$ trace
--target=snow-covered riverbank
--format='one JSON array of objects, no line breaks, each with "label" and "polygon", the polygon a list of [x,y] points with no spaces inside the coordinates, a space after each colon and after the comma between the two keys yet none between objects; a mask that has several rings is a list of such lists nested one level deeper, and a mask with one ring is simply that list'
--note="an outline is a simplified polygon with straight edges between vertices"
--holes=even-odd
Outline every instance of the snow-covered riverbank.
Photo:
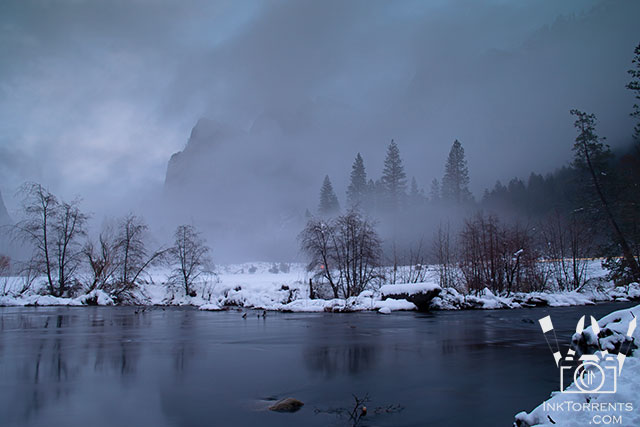
[{"label": "snow-covered riverbank", "polygon": [[[626,336],[640,314],[640,304],[634,308],[616,311],[604,317],[597,322],[599,332],[594,332],[593,327],[589,326],[581,333],[574,334],[572,341],[579,354],[579,348],[587,345],[595,348],[599,340],[600,346],[606,353],[596,352],[598,359],[597,364],[606,373],[601,388],[596,392],[591,392],[595,388],[583,387],[579,390],[575,382],[570,385],[564,393],[558,391],[551,393],[551,398],[544,402],[529,413],[521,412],[515,416],[514,426],[520,427],[543,426],[572,427],[581,427],[589,425],[608,424],[627,426],[639,426],[640,422],[640,360],[637,356],[638,349],[629,351],[629,357],[621,358],[616,355],[622,346],[622,353],[626,353],[627,347],[632,340],[636,344],[640,338],[640,331],[636,328],[632,328],[632,337]],[[605,358],[607,353],[616,356],[612,357],[613,365]],[[568,349],[563,345],[561,349],[564,358]]]},{"label": "snow-covered riverbank", "polygon": [[[415,296],[419,294],[429,295],[428,309],[437,310],[521,308],[519,307],[586,305],[608,301],[626,301],[640,298],[640,286],[636,284],[623,288],[617,288],[602,279],[605,273],[595,261],[590,267],[591,283],[579,292],[555,292],[515,293],[508,296],[496,296],[486,289],[476,295],[464,295],[452,288],[441,289],[437,284],[437,272],[431,267],[423,283],[385,285],[376,290],[363,291],[360,295],[346,299],[309,299],[309,277],[302,264],[250,263],[218,267],[216,274],[209,276],[198,284],[195,297],[186,297],[182,289],[165,285],[169,272],[162,269],[155,269],[131,296],[131,303],[143,305],[190,305],[205,310],[219,310],[237,308],[301,312],[331,311],[336,312],[365,311],[377,311],[384,313],[401,310],[417,310]],[[36,285],[18,296],[17,291],[23,285],[20,277],[0,278],[0,306],[105,305],[114,304],[114,299],[100,290],[73,298],[58,298],[42,294]]]}]

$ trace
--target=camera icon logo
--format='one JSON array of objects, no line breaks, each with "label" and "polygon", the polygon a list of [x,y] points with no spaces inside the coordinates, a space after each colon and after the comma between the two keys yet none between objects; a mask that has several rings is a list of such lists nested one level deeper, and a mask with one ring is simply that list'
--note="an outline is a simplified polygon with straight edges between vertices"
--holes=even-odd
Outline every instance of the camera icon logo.
[{"label": "camera icon logo", "polygon": [[[578,359],[579,364],[575,367],[572,356],[567,356],[562,362],[560,366],[560,391],[564,393],[584,394],[585,393],[616,393],[618,372],[617,360],[612,355],[607,355],[601,358],[595,355],[584,355]],[[568,388],[572,381],[575,385],[576,389]]]},{"label": "camera icon logo", "polygon": [[[562,357],[550,316],[547,316],[538,320],[560,373],[560,389],[561,393],[582,394],[612,394],[617,392],[617,378],[621,373],[623,365],[630,347],[624,352],[620,352],[614,356],[600,346],[600,328],[595,318],[591,315],[591,331],[595,336],[599,351],[598,354],[585,354],[576,359],[576,351],[569,347],[566,357]],[[634,316],[628,325],[627,337],[632,339],[636,326],[636,320]],[[576,328],[576,334],[584,333],[585,316],[581,316]],[[555,350],[551,344],[550,336],[553,336],[555,343]]]}]

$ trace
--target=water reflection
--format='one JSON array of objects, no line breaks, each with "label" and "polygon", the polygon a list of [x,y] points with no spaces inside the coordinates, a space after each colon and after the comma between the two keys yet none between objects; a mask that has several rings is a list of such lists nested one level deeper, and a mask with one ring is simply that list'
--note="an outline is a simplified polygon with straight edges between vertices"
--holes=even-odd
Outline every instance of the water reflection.
[{"label": "water reflection", "polygon": [[377,361],[377,349],[374,345],[360,344],[354,344],[343,346],[332,346],[328,345],[320,346],[311,346],[304,349],[303,356],[307,368],[315,373],[319,373],[327,377],[331,377],[344,374],[353,375],[372,370]]},{"label": "water reflection", "polygon": [[[3,369],[3,383],[12,389],[8,395],[9,419],[15,418],[32,419],[44,406],[53,404],[73,393],[73,383],[80,376],[81,365],[71,350],[66,337],[61,333],[71,323],[67,315],[50,315],[28,316],[22,315],[11,317],[3,316],[2,326],[3,330],[0,349],[0,359]],[[19,331],[15,335],[7,332]]]},{"label": "water reflection", "polygon": [[[482,312],[440,313],[427,316],[409,313],[390,316],[319,314],[271,314],[265,319],[243,319],[240,312],[208,313],[190,309],[82,308],[0,308],[0,424],[4,426],[85,426],[89,419],[92,427],[119,425],[187,426],[210,425],[327,426],[327,418],[315,415],[313,408],[341,407],[355,393],[370,393],[378,405],[401,403],[406,409],[393,417],[376,419],[376,425],[423,425],[427,413],[433,426],[464,425],[482,419],[485,425],[509,425],[514,413],[538,403],[557,382],[555,367],[547,361],[547,347],[535,324],[522,322],[523,312],[513,311],[488,315]],[[266,396],[296,397],[308,403],[300,412],[285,415],[268,413],[258,400]],[[582,308],[554,309],[554,322],[559,335],[574,328]],[[601,315],[624,306],[597,307]],[[534,319],[541,310],[533,309],[525,314]],[[525,390],[519,387],[522,382],[531,385]],[[588,311],[598,317],[595,306]],[[527,343],[526,351],[515,353]]]}]

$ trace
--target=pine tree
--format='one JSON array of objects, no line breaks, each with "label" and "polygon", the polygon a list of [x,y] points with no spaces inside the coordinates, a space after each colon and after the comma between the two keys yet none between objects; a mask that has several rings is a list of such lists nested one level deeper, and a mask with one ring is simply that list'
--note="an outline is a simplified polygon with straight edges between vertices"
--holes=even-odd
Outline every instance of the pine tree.
[{"label": "pine tree", "polygon": [[623,258],[622,269],[629,271],[633,280],[640,280],[640,266],[637,261],[623,231],[619,225],[605,191],[602,179],[607,176],[606,170],[607,162],[611,155],[609,146],[603,142],[604,138],[599,137],[595,132],[596,116],[574,109],[569,112],[577,118],[573,125],[579,131],[573,150],[575,155],[573,164],[577,169],[586,171],[590,175],[593,187],[601,203],[601,209],[608,220],[613,230],[615,238],[622,252]]},{"label": "pine tree", "polygon": [[406,175],[400,156],[398,147],[393,140],[392,140],[387,150],[381,182],[384,190],[388,205],[392,209],[398,208],[406,195],[407,182]]},{"label": "pine tree", "polygon": [[409,198],[411,203],[413,207],[418,207],[422,205],[425,198],[424,195],[424,191],[418,187],[417,181],[416,181],[415,177],[412,177],[411,182],[409,194]]},{"label": "pine tree", "polygon": [[468,187],[470,181],[463,147],[460,142],[456,139],[453,144],[449,154],[445,168],[445,173],[442,180],[441,195],[442,199],[448,201],[458,203],[469,201],[472,197]]},{"label": "pine tree", "polygon": [[414,176],[413,178],[412,176],[410,190],[410,194],[412,197],[416,197],[419,196],[420,192],[418,188],[417,182]]},{"label": "pine tree", "polygon": [[366,204],[367,210],[376,210],[380,204],[381,196],[380,186],[381,187],[379,180],[374,181],[373,179],[369,179],[366,190],[367,197],[366,198]]},{"label": "pine tree", "polygon": [[440,201],[440,196],[441,192],[440,188],[440,184],[438,180],[434,178],[431,183],[429,198],[432,203],[436,203]]},{"label": "pine tree", "polygon": [[[636,69],[627,70],[632,79],[626,86],[626,88],[634,92],[636,100],[640,100],[640,44],[634,49],[634,57],[632,61]],[[637,103],[633,105],[633,109],[631,115],[634,119],[639,120],[634,129],[634,136],[639,143],[640,141],[640,107]]]},{"label": "pine tree", "polygon": [[363,160],[359,152],[353,162],[350,178],[350,183],[347,190],[347,202],[350,207],[362,207],[367,191],[367,178]]},{"label": "pine tree", "polygon": [[328,175],[326,175],[323,182],[320,193],[320,201],[318,211],[320,215],[331,215],[337,213],[340,209],[338,200]]}]

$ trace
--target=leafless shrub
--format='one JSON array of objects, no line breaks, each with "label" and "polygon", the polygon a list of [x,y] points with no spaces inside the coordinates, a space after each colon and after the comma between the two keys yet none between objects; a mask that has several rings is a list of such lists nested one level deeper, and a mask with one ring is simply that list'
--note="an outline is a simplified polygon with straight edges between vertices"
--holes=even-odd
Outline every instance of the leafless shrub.
[{"label": "leafless shrub", "polygon": [[90,240],[85,245],[83,249],[83,253],[88,264],[91,276],[87,280],[86,289],[87,293],[97,289],[106,290],[112,282],[117,270],[120,268],[119,261],[119,248],[116,241],[113,229],[110,225],[105,225],[99,236],[97,244]]},{"label": "leafless shrub", "polygon": [[456,262],[455,243],[454,239],[451,234],[450,224],[448,222],[445,224],[440,223],[433,242],[433,253],[437,263],[436,268],[438,272],[438,278],[439,284],[442,288],[451,287],[461,290],[459,284]]},{"label": "leafless shrub", "polygon": [[394,262],[394,272],[391,283],[420,283],[425,281],[428,275],[428,271],[424,239],[421,238],[415,245],[410,245],[401,257],[397,258]]},{"label": "leafless shrub", "polygon": [[537,290],[545,285],[541,281],[545,275],[539,269],[538,254],[531,231],[526,227],[516,224],[510,226],[501,223],[497,217],[492,215],[486,216],[479,213],[472,218],[466,221],[460,236],[460,257],[459,264],[469,292],[477,292],[487,287],[493,292],[499,294],[504,292],[508,295],[512,292]]},{"label": "leafless shrub", "polygon": [[307,269],[315,272],[316,277],[327,282],[331,288],[335,298],[342,296],[346,298],[358,294],[368,287],[379,274],[377,270],[381,259],[381,243],[372,223],[362,217],[357,211],[353,210],[335,219],[311,219],[300,235],[301,247],[311,259]]},{"label": "leafless shrub", "polygon": [[572,213],[568,218],[561,215],[557,210],[554,214],[550,215],[541,228],[544,241],[543,250],[545,261],[549,268],[551,277],[558,290],[573,290],[580,289],[585,283],[587,276],[588,256],[593,247],[592,234],[576,212]]},{"label": "leafless shrub", "polygon": [[211,301],[214,295],[215,291],[216,285],[220,283],[220,279],[215,272],[209,271],[204,272],[204,279],[202,280],[203,284],[202,286],[201,295],[204,300]]},{"label": "leafless shrub", "polygon": [[20,287],[15,290],[15,294],[19,296],[23,294],[32,289],[33,285],[37,279],[41,274],[42,268],[30,261],[29,261],[18,264],[17,268],[20,279]]},{"label": "leafless shrub", "polygon": [[196,296],[196,292],[193,288],[194,283],[210,266],[211,261],[208,255],[210,250],[199,232],[192,225],[180,225],[176,230],[174,236],[175,239],[174,246],[168,250],[168,255],[172,263],[176,265],[170,278],[170,282],[177,283],[184,288],[186,296]]}]

